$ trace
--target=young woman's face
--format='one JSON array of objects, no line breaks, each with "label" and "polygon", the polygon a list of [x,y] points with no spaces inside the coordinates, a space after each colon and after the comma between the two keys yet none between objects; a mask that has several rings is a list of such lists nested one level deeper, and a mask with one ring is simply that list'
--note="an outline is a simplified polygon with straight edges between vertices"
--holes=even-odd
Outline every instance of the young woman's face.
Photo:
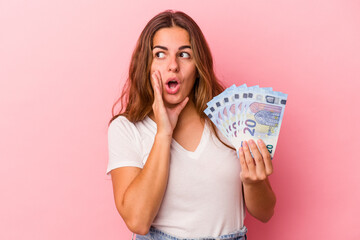
[{"label": "young woman's face", "polygon": [[176,26],[169,28],[162,28],[155,33],[153,40],[153,48],[152,50],[153,58],[151,66],[151,74],[157,70],[160,72],[162,84],[163,99],[166,106],[170,107],[179,103],[189,95],[194,85],[197,74],[188,32],[184,29]]}]

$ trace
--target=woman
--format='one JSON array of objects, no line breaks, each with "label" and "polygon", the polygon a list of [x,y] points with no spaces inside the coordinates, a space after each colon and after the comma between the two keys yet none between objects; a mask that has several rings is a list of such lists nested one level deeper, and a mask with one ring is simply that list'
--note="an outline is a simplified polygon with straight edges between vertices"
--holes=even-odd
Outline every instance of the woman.
[{"label": "woman", "polygon": [[245,142],[239,152],[239,159],[224,137],[219,133],[203,112],[208,101],[224,90],[216,78],[213,69],[213,62],[209,48],[199,27],[189,16],[181,12],[166,11],[159,14],[149,21],[140,36],[132,56],[127,83],[120,98],[122,106],[118,114],[114,114],[109,126],[109,162],[107,172],[111,174],[116,207],[130,231],[138,235],[136,239],[246,239],[246,228],[244,224],[244,202],[249,213],[260,220],[266,222],[272,217],[275,202],[275,196],[267,178],[272,172],[272,168],[270,156],[263,142],[258,141],[259,149],[253,141]]}]

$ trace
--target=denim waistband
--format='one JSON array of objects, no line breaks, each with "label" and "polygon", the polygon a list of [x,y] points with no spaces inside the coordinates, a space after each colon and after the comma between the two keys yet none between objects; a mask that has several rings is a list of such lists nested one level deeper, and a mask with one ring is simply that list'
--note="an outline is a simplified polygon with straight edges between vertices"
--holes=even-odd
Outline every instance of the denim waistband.
[{"label": "denim waistband", "polygon": [[239,230],[233,232],[228,234],[223,235],[216,237],[211,237],[191,238],[179,238],[177,237],[161,231],[160,230],[153,227],[151,227],[147,235],[136,235],[136,240],[245,240],[247,239],[246,232],[247,234],[247,229],[245,226]]}]

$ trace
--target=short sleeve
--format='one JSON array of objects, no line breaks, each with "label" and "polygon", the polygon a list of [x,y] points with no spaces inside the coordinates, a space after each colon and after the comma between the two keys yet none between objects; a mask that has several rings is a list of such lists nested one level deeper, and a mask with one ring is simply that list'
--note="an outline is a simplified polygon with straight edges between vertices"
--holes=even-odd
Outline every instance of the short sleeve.
[{"label": "short sleeve", "polygon": [[123,116],[119,116],[110,123],[108,130],[108,150],[109,156],[107,169],[106,174],[109,175],[111,170],[121,167],[129,166],[143,168],[143,164],[141,158],[142,155],[141,151],[142,151],[140,135],[135,125]]}]

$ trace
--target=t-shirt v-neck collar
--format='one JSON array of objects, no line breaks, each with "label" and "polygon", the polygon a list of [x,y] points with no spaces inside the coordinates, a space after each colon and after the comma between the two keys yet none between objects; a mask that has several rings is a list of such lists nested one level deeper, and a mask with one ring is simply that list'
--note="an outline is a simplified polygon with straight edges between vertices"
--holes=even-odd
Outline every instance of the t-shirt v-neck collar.
[{"label": "t-shirt v-neck collar", "polygon": [[[201,154],[205,148],[206,145],[209,139],[209,134],[210,134],[207,121],[205,121],[204,127],[200,141],[198,145],[195,150],[196,151],[190,151],[186,149],[173,138],[172,139],[172,147],[178,151],[187,154],[189,157],[194,158],[198,158]],[[146,116],[144,120],[144,121],[150,125],[152,129],[154,134],[156,134],[157,128],[157,126],[155,122],[148,116]]]}]

